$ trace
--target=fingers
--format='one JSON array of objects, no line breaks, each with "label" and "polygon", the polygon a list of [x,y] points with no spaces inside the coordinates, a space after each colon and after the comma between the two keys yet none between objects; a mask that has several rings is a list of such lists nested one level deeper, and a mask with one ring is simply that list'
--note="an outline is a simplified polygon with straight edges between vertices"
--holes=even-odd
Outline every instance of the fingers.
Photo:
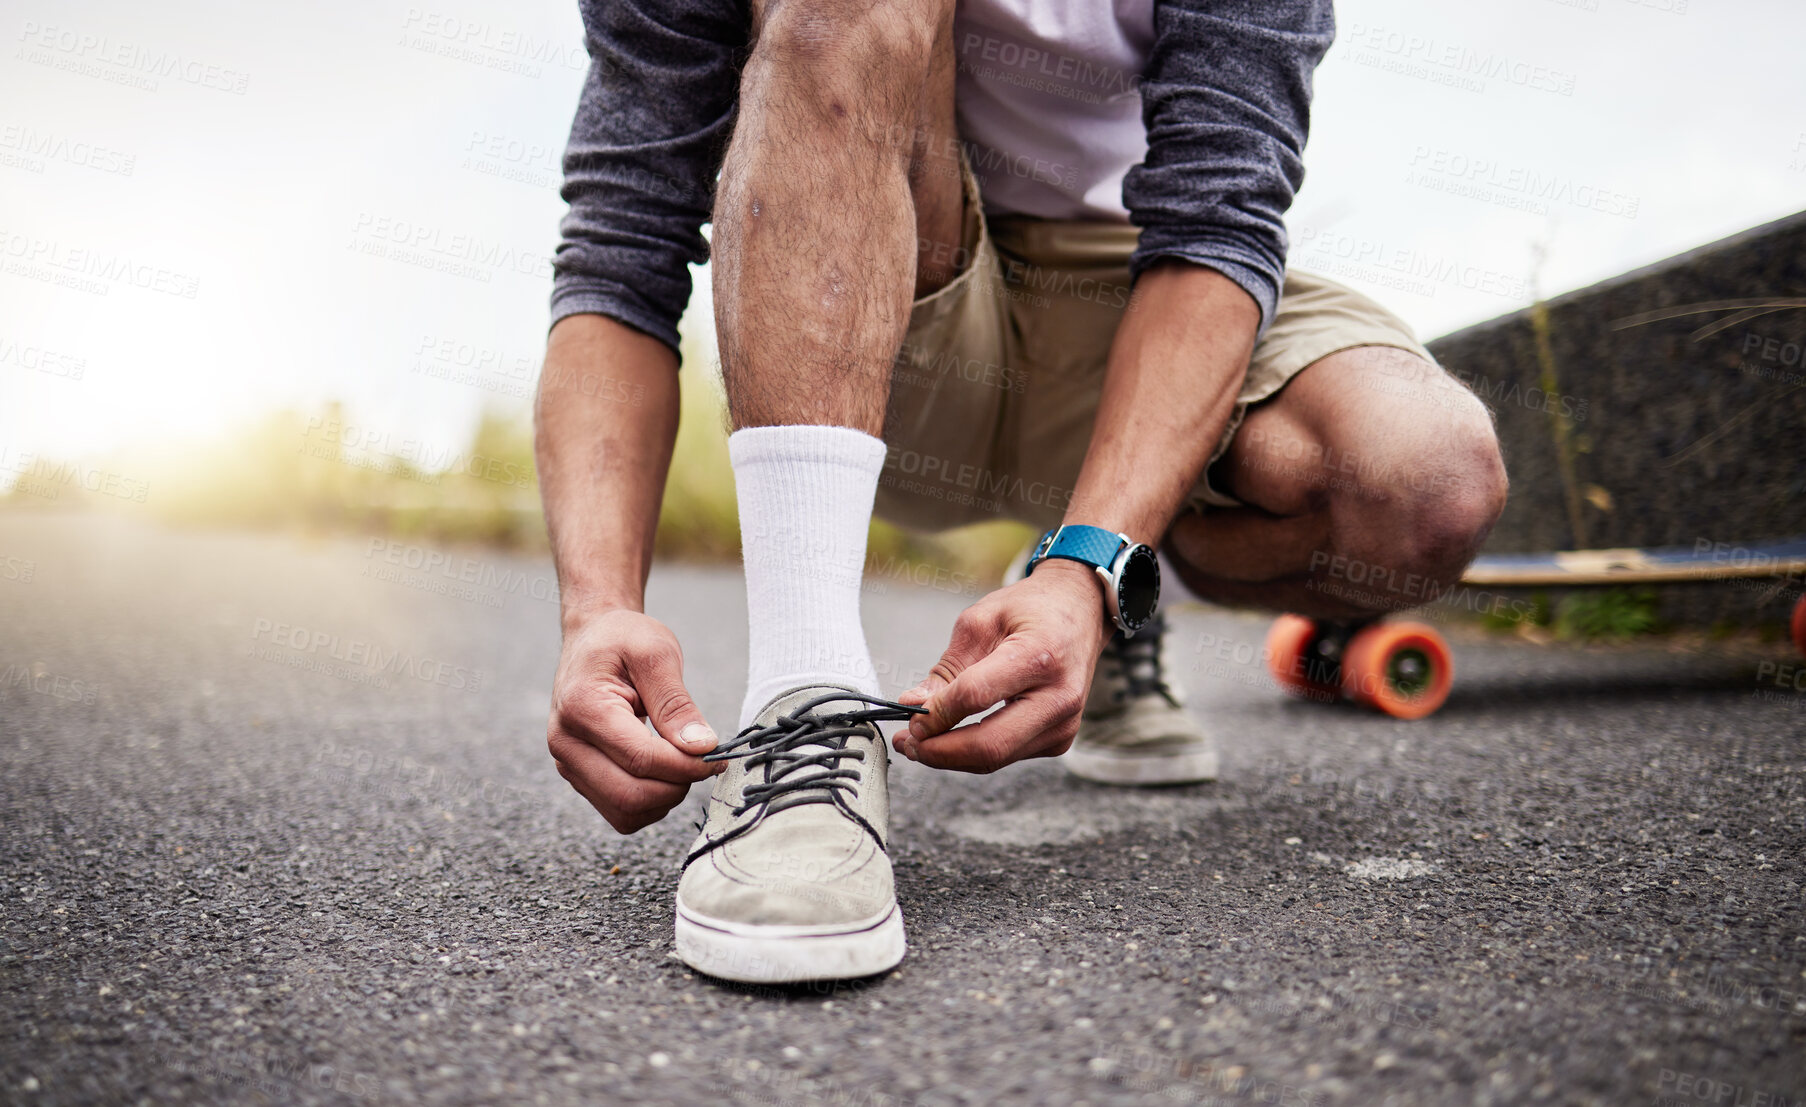
[{"label": "fingers", "polygon": [[629,657],[627,661],[628,673],[643,708],[659,734],[679,749],[693,756],[699,756],[715,749],[718,739],[694,703],[682,681],[682,654],[673,641]]},{"label": "fingers", "polygon": [[632,777],[594,748],[567,735],[554,735],[548,742],[559,773],[620,833],[631,834],[662,819],[686,797],[689,786]]},{"label": "fingers", "polygon": [[684,785],[706,778],[718,771],[717,765],[703,761],[699,755],[684,752],[650,731],[621,697],[604,688],[587,685],[570,692],[554,705],[553,728],[598,750],[630,777]]},{"label": "fingers", "polygon": [[1051,651],[1041,645],[1021,639],[1006,639],[995,650],[970,664],[924,702],[927,712],[910,719],[909,730],[911,738],[918,743],[949,730],[962,720],[997,703],[1049,682],[1058,676],[1056,661]]},{"label": "fingers", "polygon": [[[911,705],[927,705],[954,681],[956,677],[988,654],[998,638],[1003,635],[1000,614],[981,602],[964,610],[956,620],[948,648],[923,681],[899,697],[898,702]],[[926,730],[921,734],[938,733],[965,716],[959,716],[933,730]]]},{"label": "fingers", "polygon": [[1078,727],[1083,699],[1061,686],[1037,689],[1011,701],[1000,710],[975,724],[957,728],[915,745],[916,760],[929,767],[987,774],[1014,762],[1032,757],[1057,756],[1069,747]]},{"label": "fingers", "polygon": [[547,732],[548,746],[560,774],[622,833],[630,833],[660,819],[683,800],[691,783],[713,776],[727,768],[701,759],[718,744],[682,682],[682,653],[670,630],[642,613],[622,608],[605,612],[566,629]]}]

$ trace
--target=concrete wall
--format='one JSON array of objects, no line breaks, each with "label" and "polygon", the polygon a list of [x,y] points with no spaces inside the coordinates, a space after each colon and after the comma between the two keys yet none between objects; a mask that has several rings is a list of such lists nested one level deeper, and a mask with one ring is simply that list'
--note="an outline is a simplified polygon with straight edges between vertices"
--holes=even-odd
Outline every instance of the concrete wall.
[{"label": "concrete wall", "polygon": [[[1806,534],[1806,216],[1804,212],[1521,311],[1447,335],[1429,344],[1443,365],[1474,388],[1495,412],[1512,484],[1511,500],[1487,547],[1492,552],[1753,541]],[[1764,589],[1720,584],[1659,589],[1664,616],[1679,623],[1783,618],[1797,590],[1766,597]]]}]

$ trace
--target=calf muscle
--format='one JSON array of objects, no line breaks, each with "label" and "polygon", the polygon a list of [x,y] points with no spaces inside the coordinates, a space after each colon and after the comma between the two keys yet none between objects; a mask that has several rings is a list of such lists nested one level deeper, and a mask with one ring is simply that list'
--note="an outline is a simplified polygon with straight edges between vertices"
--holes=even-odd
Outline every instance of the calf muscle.
[{"label": "calf muscle", "polygon": [[[758,13],[755,44],[742,80],[739,120],[723,166],[715,214],[714,292],[723,374],[735,427],[798,424],[840,425],[878,435],[882,429],[891,365],[907,325],[920,245],[917,188],[940,190],[924,208],[946,223],[945,189],[959,184],[938,173],[911,173],[922,150],[936,147],[921,131],[925,106],[943,101],[951,129],[951,4],[937,2],[872,6],[849,3],[768,5]],[[930,79],[943,52],[946,57],[943,90]]]}]

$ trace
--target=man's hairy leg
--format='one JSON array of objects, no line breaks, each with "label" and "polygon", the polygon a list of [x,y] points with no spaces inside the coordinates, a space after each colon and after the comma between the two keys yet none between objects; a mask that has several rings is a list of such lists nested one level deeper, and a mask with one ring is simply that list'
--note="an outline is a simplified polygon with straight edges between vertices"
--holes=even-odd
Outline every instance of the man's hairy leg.
[{"label": "man's hairy leg", "polygon": [[739,725],[748,726],[771,699],[803,686],[833,684],[875,694],[878,689],[858,610],[866,536],[886,449],[880,439],[893,360],[905,333],[923,244],[959,229],[959,178],[941,168],[952,153],[951,3],[941,0],[868,6],[852,3],[778,0],[757,10],[753,52],[743,75],[739,120],[723,168],[715,219],[715,298],[724,376],[735,433],[728,440],[739,505],[748,599],[749,668]]},{"label": "man's hairy leg", "polygon": [[756,6],[755,46],[743,75],[738,123],[722,169],[714,220],[713,285],[723,371],[734,428],[811,424],[847,427],[875,436],[881,433],[893,358],[905,334],[912,296],[950,278],[923,265],[924,288],[918,289],[916,257],[933,243],[957,242],[962,204],[953,129],[952,4],[943,0],[868,5],[857,0],[777,0]]}]

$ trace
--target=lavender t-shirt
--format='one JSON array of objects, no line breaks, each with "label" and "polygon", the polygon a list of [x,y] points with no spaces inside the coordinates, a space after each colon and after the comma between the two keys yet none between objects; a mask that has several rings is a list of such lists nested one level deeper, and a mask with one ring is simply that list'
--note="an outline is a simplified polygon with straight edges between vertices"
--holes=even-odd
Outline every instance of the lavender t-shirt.
[{"label": "lavender t-shirt", "polygon": [[1114,4],[1043,0],[969,0],[958,7],[953,31],[958,68],[957,107],[960,131],[983,190],[987,212],[1031,215],[1044,218],[1128,222],[1129,216],[1122,195],[1123,178],[1147,153],[1147,134],[1142,115],[1141,81],[1155,37],[1153,0],[1115,0]]}]

